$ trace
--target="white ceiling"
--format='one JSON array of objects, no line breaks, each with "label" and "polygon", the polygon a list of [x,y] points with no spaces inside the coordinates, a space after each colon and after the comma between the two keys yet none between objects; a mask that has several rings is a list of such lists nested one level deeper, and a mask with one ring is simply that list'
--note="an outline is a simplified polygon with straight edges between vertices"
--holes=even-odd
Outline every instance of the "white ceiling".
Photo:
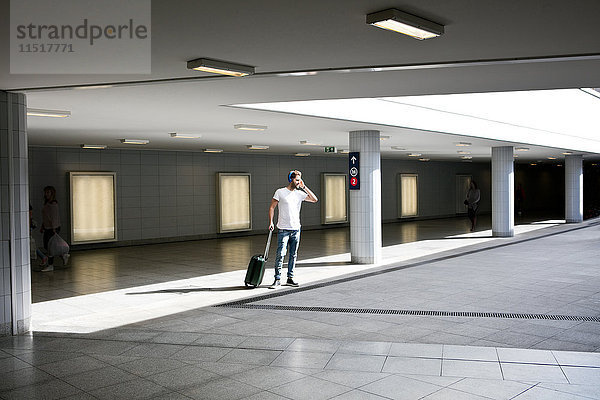
[{"label": "white ceiling", "polygon": [[[152,75],[10,75],[8,56],[0,59],[0,89],[26,92],[30,108],[70,110],[73,116],[64,119],[28,117],[30,144],[76,146],[82,143],[100,143],[123,149],[120,138],[144,138],[152,140],[145,148],[197,150],[216,147],[235,152],[247,151],[246,144],[268,144],[270,154],[289,154],[308,151],[318,155],[324,154],[322,148],[301,146],[299,140],[317,141],[325,145],[347,148],[349,130],[376,129],[391,138],[382,142],[383,157],[406,157],[406,152],[391,151],[390,146],[398,146],[428,154],[431,159],[457,159],[455,141],[471,141],[474,160],[489,160],[491,146],[519,143],[479,139],[372,124],[240,109],[226,106],[244,103],[435,94],[589,87],[600,87],[600,43],[596,19],[600,12],[598,0],[576,0],[568,2],[531,0],[509,1],[483,0],[410,0],[401,2],[376,0],[307,0],[295,3],[272,0],[206,2],[153,0],[152,5]],[[445,25],[446,34],[435,39],[420,41],[365,25],[365,14],[394,6]],[[200,57],[216,58],[256,66],[257,75],[243,78],[212,78],[208,74],[186,70],[186,61]],[[541,159],[556,153],[556,149],[529,145],[530,149],[521,159]],[[249,133],[232,129],[238,123],[265,125],[269,127],[264,133]],[[371,72],[359,67],[410,66],[423,63],[419,69]],[[8,0],[0,4],[0,26],[5,27],[3,37],[8,38]],[[199,133],[203,138],[191,140],[170,138],[168,132]],[[280,76],[279,72],[318,71],[313,76]],[[65,86],[89,86],[95,84],[112,86],[84,90]],[[1,40],[1,54],[8,55],[8,40]]]}]

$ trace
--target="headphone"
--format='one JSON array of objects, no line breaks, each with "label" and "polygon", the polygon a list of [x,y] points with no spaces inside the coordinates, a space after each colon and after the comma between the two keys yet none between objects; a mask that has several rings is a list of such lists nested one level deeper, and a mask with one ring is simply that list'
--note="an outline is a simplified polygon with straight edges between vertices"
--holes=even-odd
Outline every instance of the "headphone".
[{"label": "headphone", "polygon": [[288,182],[292,182],[292,174],[295,173],[295,170],[291,170],[288,175]]}]

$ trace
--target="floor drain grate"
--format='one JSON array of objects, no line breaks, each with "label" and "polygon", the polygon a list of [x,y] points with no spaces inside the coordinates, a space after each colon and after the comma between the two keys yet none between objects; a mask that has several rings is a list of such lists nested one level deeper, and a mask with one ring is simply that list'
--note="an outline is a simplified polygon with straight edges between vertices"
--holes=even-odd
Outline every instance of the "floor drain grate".
[{"label": "floor drain grate", "polygon": [[600,322],[600,317],[541,314],[508,313],[486,312],[439,311],[419,310],[383,309],[361,308],[344,308],[330,307],[271,305],[261,304],[234,303],[230,303],[215,306],[215,307],[268,310],[295,311],[314,312],[337,313],[366,314],[397,315],[424,316],[457,317],[484,318],[521,319],[535,319],[563,321],[561,320],[575,321]]}]

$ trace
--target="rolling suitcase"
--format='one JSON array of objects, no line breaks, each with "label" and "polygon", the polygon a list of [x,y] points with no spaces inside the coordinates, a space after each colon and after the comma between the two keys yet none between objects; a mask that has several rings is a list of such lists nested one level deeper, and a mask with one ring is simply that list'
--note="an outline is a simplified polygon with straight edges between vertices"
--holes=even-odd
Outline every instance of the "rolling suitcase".
[{"label": "rolling suitcase", "polygon": [[272,231],[269,231],[269,234],[265,250],[264,255],[256,255],[252,257],[249,263],[245,279],[245,286],[255,288],[260,285],[263,279],[265,267],[265,264],[268,258],[268,254],[272,235]]}]

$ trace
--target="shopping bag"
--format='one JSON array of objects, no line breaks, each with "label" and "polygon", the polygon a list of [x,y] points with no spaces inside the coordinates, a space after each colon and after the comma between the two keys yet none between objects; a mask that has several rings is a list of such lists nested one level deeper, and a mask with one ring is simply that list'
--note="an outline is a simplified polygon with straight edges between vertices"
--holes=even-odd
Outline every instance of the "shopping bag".
[{"label": "shopping bag", "polygon": [[61,256],[69,252],[69,246],[56,232],[50,239],[48,243],[48,252],[51,257],[57,256]]}]

